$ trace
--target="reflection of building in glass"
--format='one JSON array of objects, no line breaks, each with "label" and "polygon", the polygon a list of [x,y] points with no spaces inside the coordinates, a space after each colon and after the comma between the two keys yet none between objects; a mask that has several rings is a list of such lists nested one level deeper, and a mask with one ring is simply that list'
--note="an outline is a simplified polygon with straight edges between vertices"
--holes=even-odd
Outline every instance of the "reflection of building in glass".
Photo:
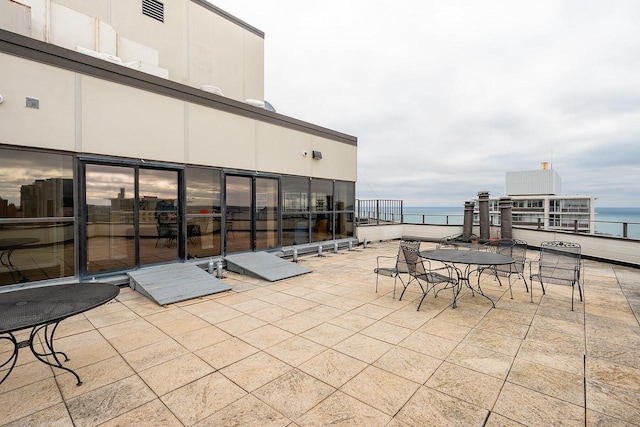
[{"label": "reflection of building in glass", "polygon": [[0,196],[0,218],[6,217],[9,218],[15,218],[17,215],[17,210],[16,206],[12,203],[9,203],[9,201],[4,199]]},{"label": "reflection of building in glass", "polygon": [[20,189],[21,209],[21,217],[26,218],[51,217],[62,217],[73,216],[73,179],[50,178],[48,179],[39,179],[28,185],[22,185]]}]

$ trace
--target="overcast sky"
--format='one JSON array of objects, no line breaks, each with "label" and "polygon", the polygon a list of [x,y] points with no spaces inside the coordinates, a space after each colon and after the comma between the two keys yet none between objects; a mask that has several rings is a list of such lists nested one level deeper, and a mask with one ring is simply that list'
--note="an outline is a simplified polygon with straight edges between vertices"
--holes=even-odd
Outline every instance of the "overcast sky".
[{"label": "overcast sky", "polygon": [[358,198],[402,198],[407,206],[461,206],[484,189],[496,196],[504,195],[505,172],[538,169],[541,162],[548,161],[561,177],[563,194],[594,195],[597,206],[640,206],[640,0],[441,0],[325,0],[321,2],[294,0],[209,0],[214,4],[265,33],[265,97],[280,113],[358,137]]}]

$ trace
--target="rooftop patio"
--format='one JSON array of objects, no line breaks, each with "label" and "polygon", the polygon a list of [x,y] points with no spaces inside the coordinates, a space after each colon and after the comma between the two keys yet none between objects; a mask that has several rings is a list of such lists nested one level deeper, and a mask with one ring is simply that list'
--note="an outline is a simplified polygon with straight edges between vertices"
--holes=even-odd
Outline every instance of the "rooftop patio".
[{"label": "rooftop patio", "polygon": [[[177,425],[256,425],[263,426],[348,425],[391,426],[458,425],[470,426],[541,425],[640,425],[640,270],[587,260],[584,264],[585,300],[570,311],[571,287],[551,284],[544,297],[536,281],[533,305],[521,279],[515,282],[512,301],[507,285],[501,287],[490,274],[482,274],[482,288],[497,304],[493,310],[489,301],[466,291],[452,310],[450,294],[429,295],[416,313],[421,294],[413,284],[401,302],[393,298],[393,279],[381,277],[379,291],[375,293],[376,256],[397,254],[398,241],[370,243],[367,248],[302,258],[300,262],[314,273],[272,283],[230,273],[222,280],[233,290],[164,307],[127,288],[110,304],[61,322],[55,346],[69,355],[68,365],[80,375],[84,384],[77,386],[72,375],[37,362],[28,350],[21,351],[15,371],[0,387],[0,425]],[[423,250],[436,246],[432,243],[422,243]]]}]

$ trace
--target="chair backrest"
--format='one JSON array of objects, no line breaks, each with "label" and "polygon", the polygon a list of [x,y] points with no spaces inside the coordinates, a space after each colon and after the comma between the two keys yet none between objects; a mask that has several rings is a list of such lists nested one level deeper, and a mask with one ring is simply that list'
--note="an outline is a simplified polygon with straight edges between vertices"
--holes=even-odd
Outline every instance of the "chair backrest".
[{"label": "chair backrest", "polygon": [[[496,242],[491,244],[490,248],[495,251],[495,253],[511,257],[512,255],[514,243],[515,241],[511,239],[501,239]],[[503,265],[497,265],[493,267],[494,271],[509,274],[515,270],[512,264],[505,264]]]},{"label": "chair backrest", "polygon": [[581,260],[581,248],[579,244],[568,242],[557,242],[542,242],[540,251],[539,268],[538,274],[541,279],[549,279],[569,282],[573,283],[578,280]]},{"label": "chair backrest", "polygon": [[416,258],[418,257],[419,251],[420,241],[404,241],[404,240],[400,242],[398,257],[396,267],[399,273],[406,273],[413,274],[415,271]]},{"label": "chair backrest", "polygon": [[515,259],[515,263],[513,265],[515,270],[519,273],[523,273],[526,259],[527,242],[522,240],[515,240],[512,249],[511,256]]},{"label": "chair backrest", "polygon": [[511,239],[499,239],[495,244],[495,253],[508,256],[512,256],[512,250],[515,243],[515,241]]}]

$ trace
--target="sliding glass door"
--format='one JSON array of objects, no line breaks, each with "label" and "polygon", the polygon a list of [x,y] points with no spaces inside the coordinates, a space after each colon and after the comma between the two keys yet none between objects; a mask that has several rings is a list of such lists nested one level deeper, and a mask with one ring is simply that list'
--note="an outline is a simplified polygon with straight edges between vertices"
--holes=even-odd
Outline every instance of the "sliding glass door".
[{"label": "sliding glass door", "polygon": [[278,202],[278,196],[279,180],[275,178],[270,178],[246,176],[226,175],[226,232],[225,239],[227,253],[261,250],[279,247]]},{"label": "sliding glass door", "polygon": [[86,261],[82,275],[89,275],[134,268],[178,260],[180,255],[179,247],[181,224],[178,202],[178,171],[172,170],[147,169],[131,166],[96,164],[84,164],[84,192],[86,215],[84,234],[86,241],[84,257]]}]

